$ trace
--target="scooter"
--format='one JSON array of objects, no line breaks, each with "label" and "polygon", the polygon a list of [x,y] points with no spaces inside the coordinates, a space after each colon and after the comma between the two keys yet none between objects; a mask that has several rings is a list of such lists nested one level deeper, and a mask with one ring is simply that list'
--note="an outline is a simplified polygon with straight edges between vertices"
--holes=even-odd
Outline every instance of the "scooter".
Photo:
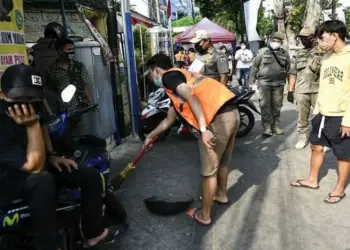
[{"label": "scooter", "polygon": [[[92,135],[87,135],[78,137],[70,135],[71,125],[83,114],[97,108],[97,104],[89,106],[56,116],[51,116],[46,123],[51,138],[56,151],[61,155],[64,155],[72,159],[78,164],[80,168],[95,168],[101,173],[101,180],[104,186],[105,193],[103,194],[105,203],[104,210],[105,215],[110,219],[114,219],[118,222],[122,223],[121,217],[126,217],[126,212],[123,206],[115,200],[114,195],[107,192],[110,169],[110,157],[106,149],[106,143],[104,140]],[[9,204],[4,202],[0,204],[0,242],[1,250],[26,249],[33,249],[33,236],[29,210],[29,207],[23,199],[18,199],[13,201]],[[84,237],[81,232],[80,225],[80,194],[79,190],[74,189],[61,189],[57,198],[57,212],[60,226],[59,230],[59,234],[62,241],[63,250],[73,250],[80,249],[84,242]],[[76,90],[73,85],[69,85],[62,93],[61,97],[64,102],[69,102],[72,98]],[[115,218],[113,213],[117,213],[118,218]]]},{"label": "scooter", "polygon": [[[160,88],[151,93],[148,100],[148,105],[142,110],[140,119],[141,123],[140,130],[138,134],[140,138],[143,142],[148,134],[159,125],[162,120],[166,118],[167,112],[171,105],[171,101],[166,95],[164,89]],[[240,115],[241,120],[239,128],[236,137],[242,137],[250,133],[253,128],[255,124],[255,119],[252,110],[260,115],[260,113],[254,104],[250,99],[254,95],[255,91],[250,89],[242,89],[238,87],[231,87],[230,85],[229,89],[236,95],[235,102],[237,104]],[[175,126],[179,127],[177,134],[185,134],[190,131],[195,137],[198,137],[198,132],[191,128],[186,125],[179,119]],[[159,140],[166,138],[170,131],[170,129],[160,135]]]},{"label": "scooter", "polygon": [[[141,140],[144,141],[147,135],[159,125],[161,121],[162,121],[167,117],[167,113],[171,105],[171,100],[166,96],[164,88],[158,88],[158,89],[150,93],[147,103],[148,105],[142,110],[140,118],[141,123],[140,128],[138,135]],[[173,126],[178,128],[177,134],[188,134],[188,127],[178,118]],[[171,129],[169,129],[162,134],[158,136],[158,140],[162,140],[166,138],[170,133]]]},{"label": "scooter", "polygon": [[229,85],[229,89],[236,95],[235,103],[237,104],[239,113],[240,113],[240,124],[236,137],[242,137],[250,133],[253,128],[254,128],[255,122],[255,118],[253,113],[251,110],[258,114],[261,114],[251,100],[252,96],[254,95],[256,91],[250,88],[242,88],[239,86],[234,87],[230,86]]}]

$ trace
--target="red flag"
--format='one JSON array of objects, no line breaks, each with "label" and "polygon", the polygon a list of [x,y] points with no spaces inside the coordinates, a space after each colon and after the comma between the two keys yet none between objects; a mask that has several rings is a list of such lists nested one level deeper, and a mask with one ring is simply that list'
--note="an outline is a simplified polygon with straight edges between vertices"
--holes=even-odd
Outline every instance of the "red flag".
[{"label": "red flag", "polygon": [[168,0],[167,9],[167,19],[169,20],[171,17],[171,2],[172,1]]}]

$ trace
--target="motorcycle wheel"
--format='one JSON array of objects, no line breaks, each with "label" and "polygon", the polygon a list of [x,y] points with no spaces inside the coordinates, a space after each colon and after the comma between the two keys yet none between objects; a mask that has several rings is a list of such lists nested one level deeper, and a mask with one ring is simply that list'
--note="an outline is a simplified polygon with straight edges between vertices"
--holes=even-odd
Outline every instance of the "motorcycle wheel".
[{"label": "motorcycle wheel", "polygon": [[[149,133],[152,131],[166,118],[167,114],[165,113],[160,113],[156,115],[155,116],[143,121],[141,119],[140,130],[138,133],[138,137],[140,138],[140,140],[144,141]],[[167,131],[158,136],[158,140],[162,140],[166,138],[169,134],[171,130],[172,129],[168,129]]]},{"label": "motorcycle wheel", "polygon": [[239,129],[238,129],[236,137],[242,137],[248,134],[253,128],[255,124],[255,119],[253,114],[249,108],[242,106],[238,106],[238,110],[240,115],[240,122]]}]

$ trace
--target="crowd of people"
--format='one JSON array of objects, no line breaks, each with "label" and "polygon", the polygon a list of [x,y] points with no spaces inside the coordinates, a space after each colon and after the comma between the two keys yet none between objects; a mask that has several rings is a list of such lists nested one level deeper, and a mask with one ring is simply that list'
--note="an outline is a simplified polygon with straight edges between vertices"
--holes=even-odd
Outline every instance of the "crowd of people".
[{"label": "crowd of people", "polygon": [[[258,87],[264,137],[284,134],[280,126],[280,118],[284,95],[284,87],[288,81],[288,102],[297,103],[299,139],[295,147],[302,150],[310,141],[312,151],[308,178],[290,183],[293,187],[318,189],[318,174],[323,162],[326,148],[331,148],[338,161],[338,181],[333,191],[325,198],[325,202],[333,204],[341,201],[345,196],[344,190],[350,167],[350,47],[345,45],[346,25],[340,21],[326,21],[318,28],[304,27],[298,36],[304,46],[292,59],[282,45],[285,36],[277,31],[271,37],[269,46],[261,48],[255,58],[243,40],[236,54],[238,78],[239,83],[244,89],[255,83]],[[44,95],[42,77],[34,68],[24,65],[16,65],[8,68],[1,77],[0,108],[0,146],[0,164],[2,168],[1,187],[1,195],[13,200],[19,196],[27,198],[33,223],[34,230],[37,234],[38,249],[60,249],[56,242],[57,230],[55,203],[55,185],[80,188],[82,193],[82,207],[83,229],[89,247],[98,245],[111,234],[110,230],[104,227],[102,221],[102,185],[99,173],[91,168],[79,168],[74,161],[60,157],[55,151],[45,128],[41,123],[41,105]],[[208,32],[201,30],[196,32],[191,42],[197,52],[191,60],[199,60],[203,64],[196,72],[174,67],[171,58],[163,54],[157,54],[150,58],[147,64],[150,77],[157,86],[164,88],[172,103],[167,115],[157,128],[148,135],[143,145],[148,148],[154,137],[170,128],[178,115],[200,133],[198,144],[201,161],[202,189],[202,207],[191,210],[189,214],[198,224],[211,225],[211,210],[213,203],[227,204],[229,200],[227,193],[227,179],[237,131],[240,124],[240,116],[235,103],[235,94],[227,88],[229,69],[227,53],[213,46]],[[86,84],[89,80],[85,67],[71,58],[74,54],[73,41],[66,38],[58,38],[55,45],[59,57],[49,69],[48,73],[53,84],[60,91],[68,85],[73,83],[78,86],[78,91],[73,102],[68,105],[61,103],[59,111],[64,112],[93,102]],[[310,111],[313,110],[312,129],[308,132]],[[175,59],[181,61],[184,57],[182,52]]]}]

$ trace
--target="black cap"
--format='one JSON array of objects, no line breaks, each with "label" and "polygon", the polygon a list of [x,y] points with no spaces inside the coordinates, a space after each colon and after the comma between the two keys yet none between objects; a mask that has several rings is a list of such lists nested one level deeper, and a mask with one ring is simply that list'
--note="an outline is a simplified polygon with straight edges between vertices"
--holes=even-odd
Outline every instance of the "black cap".
[{"label": "black cap", "polygon": [[41,75],[36,69],[27,65],[21,64],[19,65],[13,65],[7,68],[4,72],[1,78],[1,90],[5,95],[6,97],[11,98],[31,97],[34,98],[43,98],[44,94],[43,83]]}]

